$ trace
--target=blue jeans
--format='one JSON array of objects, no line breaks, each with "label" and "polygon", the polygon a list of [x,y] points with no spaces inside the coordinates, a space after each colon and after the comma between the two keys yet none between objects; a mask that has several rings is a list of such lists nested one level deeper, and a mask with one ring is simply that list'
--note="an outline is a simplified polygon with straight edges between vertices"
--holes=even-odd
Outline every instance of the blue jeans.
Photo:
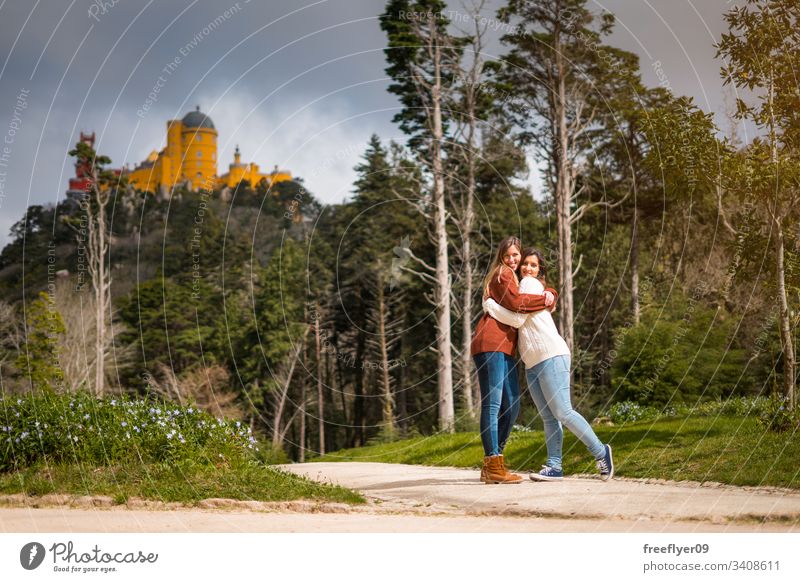
[{"label": "blue jeans", "polygon": [[550,358],[526,370],[526,376],[529,390],[543,422],[548,457],[546,465],[558,469],[562,468],[563,424],[583,442],[595,459],[603,459],[605,455],[605,448],[587,421],[572,408],[570,397],[570,356],[564,355]]},{"label": "blue jeans", "polygon": [[501,352],[483,352],[472,357],[477,369],[481,395],[480,433],[485,456],[501,455],[520,410],[520,395],[516,369],[516,362],[513,357]]}]

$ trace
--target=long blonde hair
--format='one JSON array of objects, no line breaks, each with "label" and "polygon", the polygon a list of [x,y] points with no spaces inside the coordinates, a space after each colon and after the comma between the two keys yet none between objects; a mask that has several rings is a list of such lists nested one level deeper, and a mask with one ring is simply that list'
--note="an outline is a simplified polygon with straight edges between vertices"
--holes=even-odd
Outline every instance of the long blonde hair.
[{"label": "long blonde hair", "polygon": [[[503,258],[506,252],[511,246],[516,246],[521,253],[522,247],[519,238],[513,236],[509,236],[500,243],[493,262],[484,280],[483,287],[483,299],[489,297],[489,287],[494,277],[499,280],[503,269],[510,269],[503,263]],[[516,272],[514,272],[515,279],[518,280]]]}]

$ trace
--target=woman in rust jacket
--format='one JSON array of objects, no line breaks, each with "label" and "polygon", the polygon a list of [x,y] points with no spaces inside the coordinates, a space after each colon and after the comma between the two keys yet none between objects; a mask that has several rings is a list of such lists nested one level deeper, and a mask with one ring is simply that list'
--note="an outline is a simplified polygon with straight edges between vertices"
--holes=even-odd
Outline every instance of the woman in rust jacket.
[{"label": "woman in rust jacket", "polygon": [[[514,327],[503,324],[484,313],[474,332],[471,344],[471,354],[476,365],[481,393],[481,411],[480,426],[484,457],[481,481],[488,483],[521,483],[521,477],[507,471],[504,463],[503,450],[519,411],[519,392],[515,356],[518,332]],[[522,245],[517,237],[509,237],[500,243],[496,256],[484,282],[484,299],[490,297],[504,307],[512,311],[528,313],[542,310],[552,305],[557,297],[555,290],[548,287],[543,295],[520,294],[517,273]]]}]

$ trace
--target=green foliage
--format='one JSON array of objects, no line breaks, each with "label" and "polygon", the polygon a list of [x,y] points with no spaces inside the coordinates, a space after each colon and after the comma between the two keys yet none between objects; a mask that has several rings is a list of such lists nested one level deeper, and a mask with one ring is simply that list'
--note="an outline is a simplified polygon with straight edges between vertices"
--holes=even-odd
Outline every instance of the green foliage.
[{"label": "green foliage", "polygon": [[614,424],[623,424],[642,421],[651,421],[659,419],[680,416],[700,417],[705,416],[762,417],[769,407],[772,400],[762,396],[750,397],[742,397],[738,396],[724,399],[711,400],[690,405],[682,404],[660,408],[649,406],[645,406],[635,402],[625,401],[615,403],[600,416],[609,418]]},{"label": "green foliage", "polygon": [[791,431],[794,436],[800,429],[800,409],[790,409],[788,399],[780,397],[773,397],[768,400],[766,405],[759,415],[759,422],[765,429],[778,433]]},{"label": "green foliage", "polygon": [[19,493],[38,496],[47,494],[104,495],[114,498],[116,504],[124,504],[134,498],[193,504],[208,499],[228,499],[271,502],[305,499],[356,504],[366,502],[361,495],[342,487],[318,483],[275,468],[248,461],[235,462],[222,466],[185,459],[174,462],[95,467],[73,464],[39,464],[9,473],[0,473],[0,493],[8,494]]},{"label": "green foliage", "polygon": [[184,407],[149,399],[133,400],[125,397],[95,398],[86,391],[73,394],[45,394],[41,396],[26,395],[15,400],[4,398],[0,404],[0,472],[34,465],[40,461],[100,465],[159,462],[175,462],[188,459],[214,464],[220,464],[252,458],[257,443],[250,430],[239,422],[219,419],[190,406]]},{"label": "green foliage", "polygon": [[[614,424],[622,424],[646,420],[654,420],[663,416],[670,416],[674,415],[674,408],[665,412],[657,408],[648,406],[644,406],[635,402],[628,401],[616,402],[605,412],[601,415],[608,417]],[[672,412],[672,414],[667,413]]]},{"label": "green foliage", "polygon": [[[442,0],[389,0],[380,19],[381,28],[387,35],[387,48],[384,52],[389,65],[385,72],[394,80],[387,90],[398,96],[404,108],[393,117],[403,132],[410,135],[409,145],[415,148],[422,145],[428,126],[425,109],[428,104],[418,90],[415,80],[421,77],[427,83],[431,82],[435,66],[429,46],[437,49],[441,56],[439,72],[442,86],[447,87],[453,84],[465,39],[448,34],[447,4]],[[447,127],[448,110],[444,106],[442,110],[444,131]]]},{"label": "green foliage", "polygon": [[65,328],[63,320],[55,305],[53,298],[47,293],[41,292],[38,298],[29,304],[26,314],[25,342],[15,363],[15,367],[30,380],[32,387],[39,390],[55,388],[64,381],[64,373],[60,366],[58,358],[59,350],[59,337],[65,334]]},{"label": "green foliage", "polygon": [[679,293],[674,299],[662,306],[650,305],[643,310],[641,322],[627,330],[616,348],[616,356],[612,368],[613,375],[612,386],[617,398],[652,406],[685,403],[728,396],[737,391],[743,392],[747,387],[740,375],[745,363],[745,351],[732,345],[736,321],[722,309],[709,308],[696,298],[689,298]]},{"label": "green foliage", "polygon": [[[196,292],[191,285],[180,284],[169,278],[162,277],[149,280],[139,285],[128,297],[121,301],[120,318],[126,325],[126,331],[119,335],[121,343],[136,342],[137,354],[141,354],[140,368],[154,375],[161,365],[167,366],[178,374],[189,367],[203,363],[204,347],[207,351],[217,335],[222,331],[219,320],[220,312],[213,307],[213,301],[203,280],[198,280]],[[205,354],[207,364],[209,354]]]},{"label": "green foliage", "polygon": [[[275,376],[278,366],[284,362],[295,345],[300,342],[306,326],[304,322],[304,307],[306,296],[305,259],[302,247],[288,236],[280,248],[276,250],[267,266],[260,271],[253,295],[244,299],[249,305],[243,305],[236,326],[232,331],[234,350],[234,364],[244,385],[263,384],[269,389],[274,388]],[[253,399],[258,400],[258,394],[251,394]]]}]

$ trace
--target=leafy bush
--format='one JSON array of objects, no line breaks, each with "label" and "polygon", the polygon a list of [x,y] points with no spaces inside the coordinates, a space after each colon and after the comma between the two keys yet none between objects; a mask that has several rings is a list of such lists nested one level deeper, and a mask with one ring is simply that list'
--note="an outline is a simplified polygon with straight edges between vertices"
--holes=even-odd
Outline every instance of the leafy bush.
[{"label": "leafy bush", "polygon": [[735,320],[722,309],[708,308],[699,300],[679,295],[665,306],[651,306],[643,310],[641,322],[627,330],[618,342],[612,372],[612,387],[619,398],[650,406],[673,405],[709,398],[722,398],[747,389],[741,374],[746,359],[744,351],[731,343],[736,329]]},{"label": "leafy bush", "polygon": [[602,415],[610,418],[613,423],[620,424],[645,420],[655,420],[663,416],[674,416],[674,409],[669,409],[667,412],[672,414],[665,414],[665,412],[654,407],[641,405],[635,402],[628,401],[624,401],[613,404],[608,411],[604,412]]},{"label": "leafy bush", "polygon": [[0,471],[29,466],[39,461],[93,464],[167,462],[189,459],[217,464],[252,458],[257,451],[256,441],[249,428],[236,421],[218,419],[193,407],[184,407],[151,399],[133,400],[120,396],[99,399],[84,391],[72,394],[27,395],[13,400],[7,398],[0,401]]},{"label": "leafy bush", "polygon": [[790,431],[797,432],[800,428],[800,409],[789,410],[787,399],[780,398],[771,398],[767,400],[767,404],[759,415],[758,419],[760,424],[765,428],[774,432],[786,432]]},{"label": "leafy bush", "polygon": [[682,416],[759,416],[768,406],[770,399],[762,396],[756,396],[754,397],[732,397],[727,399],[702,402],[691,405],[683,404],[676,407],[677,414]]},{"label": "leafy bush", "polygon": [[770,409],[772,400],[762,396],[754,397],[733,397],[722,400],[713,400],[691,404],[681,404],[675,407],[668,407],[661,409],[656,407],[646,406],[630,401],[625,401],[616,403],[600,415],[610,418],[613,423],[618,424],[640,421],[651,421],[669,417],[684,416],[696,417],[713,416],[756,416],[761,417]]}]

